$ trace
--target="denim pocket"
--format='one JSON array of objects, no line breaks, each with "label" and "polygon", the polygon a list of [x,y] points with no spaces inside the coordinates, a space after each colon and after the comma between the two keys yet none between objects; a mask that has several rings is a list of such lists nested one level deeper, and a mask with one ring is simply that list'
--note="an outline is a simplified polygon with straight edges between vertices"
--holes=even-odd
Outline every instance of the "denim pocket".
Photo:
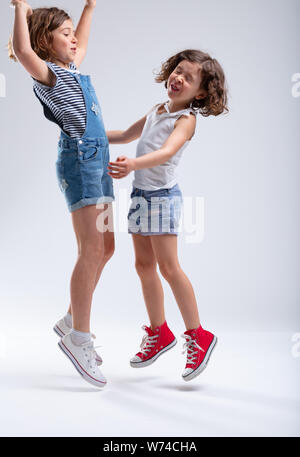
[{"label": "denim pocket", "polygon": [[99,151],[99,147],[91,147],[85,152],[83,152],[82,156],[82,160],[86,162],[87,161],[94,160],[97,156]]},{"label": "denim pocket", "polygon": [[79,157],[80,161],[84,162],[84,163],[96,160],[99,156],[100,158],[101,151],[101,147],[99,146],[84,146],[83,148],[82,146],[79,152]]}]

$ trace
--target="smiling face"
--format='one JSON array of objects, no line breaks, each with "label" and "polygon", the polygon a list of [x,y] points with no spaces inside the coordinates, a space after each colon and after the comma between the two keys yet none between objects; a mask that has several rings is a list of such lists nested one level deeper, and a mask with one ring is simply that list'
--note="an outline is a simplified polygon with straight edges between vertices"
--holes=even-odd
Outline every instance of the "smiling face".
[{"label": "smiling face", "polygon": [[57,57],[57,60],[67,66],[69,63],[73,62],[77,49],[77,38],[75,37],[73,24],[70,18],[69,20],[64,21],[63,24],[52,32],[53,40],[52,47]]},{"label": "smiling face", "polygon": [[201,68],[200,64],[186,60],[182,60],[173,71],[170,75],[168,79],[167,84],[168,96],[173,103],[177,105],[189,106],[191,102],[195,99],[200,99],[206,96],[205,91],[200,89],[201,83]]}]

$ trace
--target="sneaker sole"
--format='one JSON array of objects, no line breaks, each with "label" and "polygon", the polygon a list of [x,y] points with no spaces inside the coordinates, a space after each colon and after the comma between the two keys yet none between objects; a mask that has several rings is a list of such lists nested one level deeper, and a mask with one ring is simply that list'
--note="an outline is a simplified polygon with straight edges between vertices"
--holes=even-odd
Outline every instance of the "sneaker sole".
[{"label": "sneaker sole", "polygon": [[164,348],[150,359],[143,362],[130,362],[131,367],[135,368],[139,368],[148,366],[155,362],[156,359],[161,355],[169,350],[177,344],[177,342],[176,337],[169,345]]},{"label": "sneaker sole", "polygon": [[193,379],[199,375],[206,367],[209,361],[211,355],[216,345],[218,340],[216,336],[214,336],[213,340],[210,345],[205,356],[205,357],[202,362],[196,370],[185,376],[182,376],[182,377],[185,381],[189,381]]},{"label": "sneaker sole", "polygon": [[102,388],[106,385],[106,382],[96,380],[96,379],[92,377],[84,370],[76,359],[66,346],[64,344],[61,340],[58,344],[59,347],[62,351],[68,358],[71,361],[78,372],[87,382],[97,387]]},{"label": "sneaker sole", "polygon": [[[56,324],[53,328],[54,332],[60,337],[63,338],[61,337],[65,336],[65,334]],[[101,366],[103,362],[101,358],[101,360],[96,357],[96,362],[98,366]]]}]

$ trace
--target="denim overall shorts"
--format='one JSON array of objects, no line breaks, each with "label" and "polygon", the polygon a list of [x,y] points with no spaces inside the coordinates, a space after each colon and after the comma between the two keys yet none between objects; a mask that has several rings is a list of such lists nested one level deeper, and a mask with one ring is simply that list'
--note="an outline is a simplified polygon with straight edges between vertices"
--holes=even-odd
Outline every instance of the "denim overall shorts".
[{"label": "denim overall shorts", "polygon": [[56,164],[56,171],[59,185],[61,190],[64,194],[70,213],[85,206],[100,203],[106,203],[111,202],[115,199],[114,195],[112,178],[107,173],[107,168],[109,160],[109,145],[103,122],[101,110],[98,100],[89,75],[74,74],[73,75],[81,86],[86,106],[86,128],[82,137],[78,139],[71,138],[62,129],[58,145],[58,158]]}]

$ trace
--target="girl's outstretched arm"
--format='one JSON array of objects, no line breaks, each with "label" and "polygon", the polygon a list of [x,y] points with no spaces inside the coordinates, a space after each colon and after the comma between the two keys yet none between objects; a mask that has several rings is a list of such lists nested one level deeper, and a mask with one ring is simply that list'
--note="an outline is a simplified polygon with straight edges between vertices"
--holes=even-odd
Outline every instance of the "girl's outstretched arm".
[{"label": "girl's outstretched arm", "polygon": [[14,52],[19,61],[29,73],[32,76],[44,84],[49,86],[53,85],[53,77],[52,73],[48,68],[45,62],[36,55],[31,46],[29,32],[27,22],[27,15],[31,15],[32,11],[26,0],[12,0],[11,4],[15,6],[15,17],[13,35],[13,44]]},{"label": "girl's outstretched arm", "polygon": [[188,116],[190,117],[183,116],[178,120],[176,122],[173,131],[161,148],[137,158],[128,158],[125,156],[118,157],[116,162],[110,162],[108,167],[109,171],[108,174],[112,176],[113,178],[118,179],[126,177],[131,171],[146,168],[151,168],[157,166],[166,162],[183,146],[185,142],[191,139],[195,131],[196,119],[194,115]]},{"label": "girl's outstretched arm", "polygon": [[86,3],[76,29],[75,35],[78,41],[77,44],[77,51],[74,60],[75,66],[79,67],[83,60],[85,56],[87,49],[90,32],[91,25],[94,9],[96,6],[96,0],[86,0]]},{"label": "girl's outstretched arm", "polygon": [[121,131],[107,131],[106,133],[110,144],[125,144],[133,141],[137,139],[141,136],[142,131],[146,121],[146,116],[145,116],[139,120],[128,128],[127,130]]}]

